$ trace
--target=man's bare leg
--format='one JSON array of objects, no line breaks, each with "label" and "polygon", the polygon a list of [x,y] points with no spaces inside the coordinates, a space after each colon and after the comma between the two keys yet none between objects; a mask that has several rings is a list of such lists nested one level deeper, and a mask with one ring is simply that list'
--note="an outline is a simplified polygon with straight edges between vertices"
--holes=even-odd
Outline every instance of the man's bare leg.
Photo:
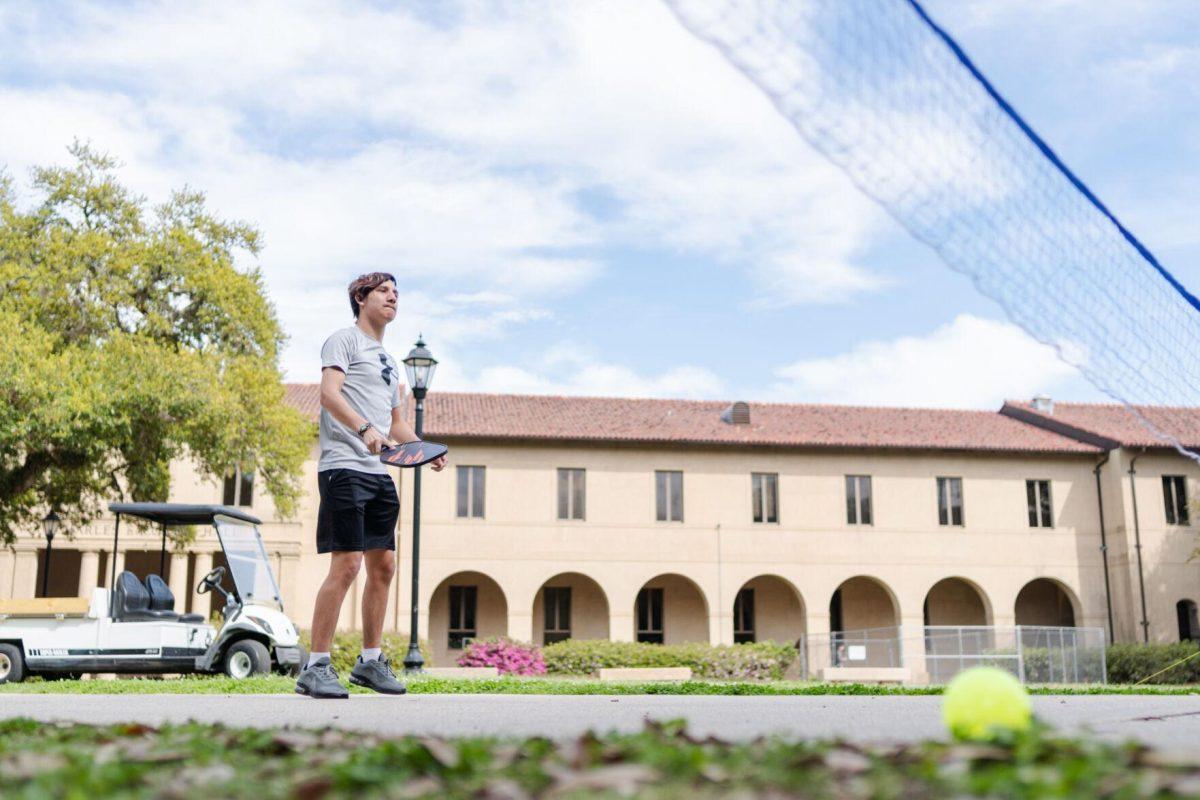
[{"label": "man's bare leg", "polygon": [[316,597],[312,627],[312,651],[317,652],[329,652],[345,595],[357,576],[363,560],[363,554],[359,552],[333,552],[328,573]]},{"label": "man's bare leg", "polygon": [[395,573],[395,561],[393,551],[378,549],[365,552],[367,572],[362,601],[363,631],[363,650],[350,675],[350,682],[373,690],[381,694],[400,695],[407,693],[405,685],[397,679],[386,658],[382,656],[380,649],[384,621],[392,579]]},{"label": "man's bare leg", "polygon": [[395,560],[393,551],[384,549],[366,551],[365,558],[367,575],[362,600],[363,638],[363,649],[379,648],[381,646],[382,632],[391,586],[395,573]]}]

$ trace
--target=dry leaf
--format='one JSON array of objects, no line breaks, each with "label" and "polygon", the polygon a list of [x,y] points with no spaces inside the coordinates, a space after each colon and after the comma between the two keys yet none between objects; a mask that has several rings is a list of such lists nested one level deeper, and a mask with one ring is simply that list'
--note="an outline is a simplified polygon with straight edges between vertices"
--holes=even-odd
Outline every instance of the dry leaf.
[{"label": "dry leaf", "polygon": [[839,747],[826,754],[824,761],[827,768],[837,773],[849,775],[854,774],[860,774],[869,770],[871,765],[871,760],[860,752],[847,747]]},{"label": "dry leaf", "polygon": [[62,755],[55,753],[42,753],[27,751],[20,751],[0,761],[0,774],[11,779],[31,779],[43,772],[59,769],[65,766],[67,762]]},{"label": "dry leaf", "polygon": [[420,738],[420,743],[438,763],[445,767],[452,768],[459,763],[459,755],[457,747],[443,739],[429,738]]},{"label": "dry leaf", "polygon": [[315,776],[299,783],[293,787],[293,797],[297,800],[321,800],[332,788],[332,779],[326,776]]},{"label": "dry leaf", "polygon": [[281,750],[297,752],[317,746],[320,740],[315,734],[304,731],[289,729],[283,729],[275,733],[273,741]]},{"label": "dry leaf", "polygon": [[546,796],[551,798],[565,796],[582,790],[611,791],[623,795],[632,795],[640,786],[654,783],[659,777],[656,771],[644,765],[627,763],[601,767],[584,772],[567,773],[561,776]]},{"label": "dry leaf", "polygon": [[423,797],[435,794],[443,795],[441,780],[427,776],[413,780],[390,792],[389,796],[402,799]]},{"label": "dry leaf", "polygon": [[513,780],[505,778],[500,778],[488,782],[480,796],[486,800],[527,800],[530,795]]},{"label": "dry leaf", "polygon": [[519,759],[522,754],[522,748],[516,744],[512,743],[497,743],[492,750],[492,768],[498,770],[503,769],[511,765]]}]

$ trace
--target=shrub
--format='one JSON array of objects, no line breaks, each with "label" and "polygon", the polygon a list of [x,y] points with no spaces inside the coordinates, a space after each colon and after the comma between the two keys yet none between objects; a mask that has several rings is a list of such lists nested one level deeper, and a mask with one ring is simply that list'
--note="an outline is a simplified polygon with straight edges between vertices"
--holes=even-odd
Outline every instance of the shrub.
[{"label": "shrub", "polygon": [[552,674],[575,675],[594,675],[602,668],[625,667],[691,667],[694,676],[713,679],[781,679],[798,654],[793,645],[770,642],[735,645],[712,645],[701,643],[670,645],[600,640],[576,640],[572,639],[546,646],[543,651],[547,671]]},{"label": "shrub", "polygon": [[1096,683],[1101,681],[1104,673],[1101,663],[1101,653],[1099,649],[1078,650],[1076,663],[1071,648],[1061,649],[1055,648],[1025,647],[1022,651],[1024,661],[1025,681],[1029,683]]},{"label": "shrub", "polygon": [[525,676],[544,675],[547,671],[542,652],[536,645],[520,642],[503,637],[477,640],[471,643],[457,660],[457,664],[462,667],[496,667],[501,674]]},{"label": "shrub", "polygon": [[1111,644],[1107,650],[1108,680],[1113,683],[1135,683],[1165,669],[1176,662],[1190,656],[1194,657],[1154,678],[1148,683],[1159,684],[1177,684],[1200,683],[1200,655],[1196,655],[1200,648],[1197,642],[1189,641],[1164,644]]},{"label": "shrub", "polygon": [[[351,670],[362,648],[362,632],[352,631],[339,631],[335,634],[331,649],[331,660],[335,669],[344,676]],[[382,638],[381,648],[395,670],[400,670],[408,650],[409,639],[407,635],[385,631]],[[419,645],[427,667],[433,666],[432,653],[428,641],[420,640]],[[311,632],[307,630],[300,630],[301,644],[307,652],[311,650]]]}]

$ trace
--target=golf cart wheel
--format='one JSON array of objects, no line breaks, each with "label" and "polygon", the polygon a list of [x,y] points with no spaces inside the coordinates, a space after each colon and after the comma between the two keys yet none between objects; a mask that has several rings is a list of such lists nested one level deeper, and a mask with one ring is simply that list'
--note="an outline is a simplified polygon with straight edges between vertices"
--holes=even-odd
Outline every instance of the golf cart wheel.
[{"label": "golf cart wheel", "polygon": [[225,655],[223,670],[227,676],[237,679],[242,679],[257,675],[267,674],[270,670],[271,664],[270,654],[265,645],[253,639],[243,639],[231,644]]},{"label": "golf cart wheel", "polygon": [[25,676],[25,667],[22,653],[19,647],[9,644],[0,644],[0,684],[22,681]]}]

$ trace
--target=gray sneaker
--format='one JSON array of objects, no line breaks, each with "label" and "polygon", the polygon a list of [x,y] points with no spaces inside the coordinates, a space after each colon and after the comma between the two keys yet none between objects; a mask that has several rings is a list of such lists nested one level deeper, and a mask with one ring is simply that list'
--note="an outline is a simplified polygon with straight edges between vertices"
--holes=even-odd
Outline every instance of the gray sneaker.
[{"label": "gray sneaker", "polygon": [[349,697],[349,691],[339,682],[337,673],[328,659],[323,659],[313,664],[308,666],[303,669],[297,681],[295,689],[296,693],[319,699],[344,699]]},{"label": "gray sneaker", "polygon": [[349,679],[351,683],[368,688],[383,694],[400,695],[407,693],[405,685],[395,677],[387,659],[383,657],[364,662],[360,655],[353,668]]}]

